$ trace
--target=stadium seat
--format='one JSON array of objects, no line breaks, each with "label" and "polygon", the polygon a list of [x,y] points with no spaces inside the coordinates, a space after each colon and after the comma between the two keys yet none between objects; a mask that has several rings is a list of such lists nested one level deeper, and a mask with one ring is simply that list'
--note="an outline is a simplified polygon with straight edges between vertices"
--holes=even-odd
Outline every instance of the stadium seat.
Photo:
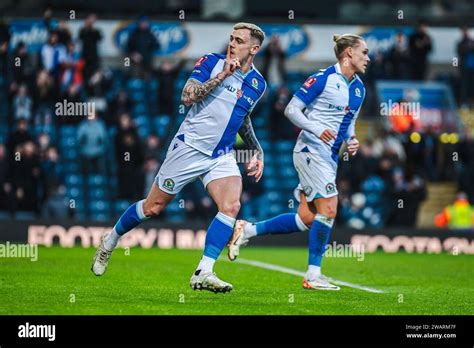
[{"label": "stadium seat", "polygon": [[106,177],[102,175],[90,175],[88,178],[88,184],[92,186],[104,186],[106,183]]},{"label": "stadium seat", "polygon": [[108,201],[102,200],[95,200],[90,202],[89,207],[91,211],[92,212],[101,213],[108,212],[110,209],[110,205]]},{"label": "stadium seat", "polygon": [[90,189],[89,196],[91,200],[102,200],[107,198],[106,195],[106,189],[96,188],[91,190]]},{"label": "stadium seat", "polygon": [[78,186],[83,184],[83,179],[82,175],[73,175],[75,174],[66,176],[65,181],[65,183],[67,187],[71,187]]}]

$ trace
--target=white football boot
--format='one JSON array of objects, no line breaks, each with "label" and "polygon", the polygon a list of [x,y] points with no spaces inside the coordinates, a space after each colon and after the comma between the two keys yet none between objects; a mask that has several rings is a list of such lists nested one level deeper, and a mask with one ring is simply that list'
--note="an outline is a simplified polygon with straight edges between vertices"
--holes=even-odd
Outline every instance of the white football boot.
[{"label": "white football boot", "polygon": [[228,257],[230,261],[235,261],[239,254],[240,247],[248,244],[249,240],[248,238],[245,238],[244,227],[249,222],[245,220],[237,220],[235,224],[233,234],[229,243],[228,244]]},{"label": "white football boot", "polygon": [[335,291],[340,290],[340,287],[330,283],[325,279],[329,279],[328,278],[322,275],[311,281],[304,278],[303,283],[303,288],[307,289],[316,290],[330,290]]},{"label": "white football boot", "polygon": [[101,238],[101,242],[95,254],[91,268],[91,270],[96,276],[100,276],[104,274],[106,270],[108,263],[112,253],[112,251],[106,249],[104,245],[104,241],[105,237],[109,234],[103,234],[105,235]]},{"label": "white football boot", "polygon": [[223,293],[230,292],[233,288],[232,284],[220,280],[214,272],[208,272],[206,273],[201,273],[198,275],[193,274],[190,280],[190,287],[195,290],[206,290],[211,291],[215,293],[221,292]]}]

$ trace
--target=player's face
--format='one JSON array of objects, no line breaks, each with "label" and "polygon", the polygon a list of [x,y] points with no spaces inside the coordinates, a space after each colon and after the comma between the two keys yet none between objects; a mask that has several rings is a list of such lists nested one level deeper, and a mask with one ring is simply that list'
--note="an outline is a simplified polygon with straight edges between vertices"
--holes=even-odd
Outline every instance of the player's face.
[{"label": "player's face", "polygon": [[250,35],[250,31],[247,29],[239,29],[233,31],[230,36],[229,41],[229,49],[230,59],[237,58],[241,62],[246,62],[250,55],[255,55],[258,50],[260,46],[257,44],[255,42]]},{"label": "player's face", "polygon": [[352,48],[352,57],[351,62],[353,66],[355,69],[356,73],[360,73],[364,74],[366,70],[367,66],[370,61],[369,54],[368,56],[369,49],[368,51],[367,45],[365,41],[360,41],[360,44],[355,47]]}]

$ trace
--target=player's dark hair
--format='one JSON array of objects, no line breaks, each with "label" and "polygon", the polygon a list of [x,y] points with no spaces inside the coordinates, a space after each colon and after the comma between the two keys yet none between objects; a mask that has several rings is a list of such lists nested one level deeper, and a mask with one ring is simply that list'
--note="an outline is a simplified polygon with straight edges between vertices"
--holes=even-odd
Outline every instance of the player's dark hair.
[{"label": "player's dark hair", "polygon": [[335,42],[334,51],[337,58],[340,59],[342,56],[346,48],[351,47],[355,47],[359,45],[360,41],[363,41],[363,38],[361,36],[353,34],[345,34],[341,35],[337,34],[333,34],[333,41]]}]

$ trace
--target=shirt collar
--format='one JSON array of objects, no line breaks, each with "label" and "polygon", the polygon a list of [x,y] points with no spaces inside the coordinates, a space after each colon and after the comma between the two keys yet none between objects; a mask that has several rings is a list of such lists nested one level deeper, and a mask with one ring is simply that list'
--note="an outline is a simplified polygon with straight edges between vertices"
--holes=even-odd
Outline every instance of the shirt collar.
[{"label": "shirt collar", "polygon": [[339,62],[335,64],[335,67],[336,73],[342,77],[346,83],[346,84],[350,86],[354,81],[358,79],[358,78],[357,74],[354,74],[354,77],[350,82],[347,78],[342,72]]}]

